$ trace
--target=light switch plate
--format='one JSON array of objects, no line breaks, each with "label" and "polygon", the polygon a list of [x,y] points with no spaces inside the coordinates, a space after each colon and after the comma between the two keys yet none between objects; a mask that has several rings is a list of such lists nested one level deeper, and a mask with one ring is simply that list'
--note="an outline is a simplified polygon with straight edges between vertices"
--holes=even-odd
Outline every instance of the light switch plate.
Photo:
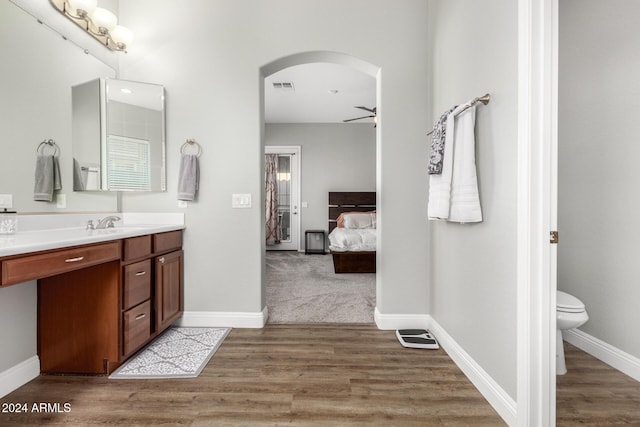
[{"label": "light switch plate", "polygon": [[13,207],[12,196],[12,194],[0,194],[0,208],[6,208],[8,209]]},{"label": "light switch plate", "polygon": [[304,201],[302,202],[301,203],[301,207],[304,208],[308,208],[308,202]]},{"label": "light switch plate", "polygon": [[57,194],[56,197],[56,207],[59,208],[63,209],[66,208],[66,194]]},{"label": "light switch plate", "polygon": [[251,194],[232,194],[232,208],[251,208],[252,203],[251,200]]}]

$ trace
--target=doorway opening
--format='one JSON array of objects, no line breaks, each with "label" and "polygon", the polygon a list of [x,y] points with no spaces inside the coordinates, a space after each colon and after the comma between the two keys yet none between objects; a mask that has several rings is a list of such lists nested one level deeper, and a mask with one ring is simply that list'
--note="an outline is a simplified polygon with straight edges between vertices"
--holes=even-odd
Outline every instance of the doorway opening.
[{"label": "doorway opening", "polygon": [[[280,180],[277,173],[272,186],[283,191],[277,202],[269,207],[269,185],[266,180],[267,158],[263,164],[265,181],[263,200],[265,204],[262,299],[269,322],[290,323],[336,322],[347,323],[373,323],[376,305],[377,285],[376,274],[335,274],[331,255],[305,255],[306,231],[311,231],[316,240],[324,238],[326,253],[329,253],[328,194],[332,191],[378,191],[377,172],[379,168],[378,149],[380,124],[378,110],[379,68],[351,56],[332,52],[306,52],[281,59],[262,67],[261,84],[263,114],[262,141],[265,155],[273,154],[272,160],[281,170]],[[281,318],[282,310],[275,306],[273,283],[293,282],[299,276],[299,285],[280,293],[295,306],[318,307],[318,310],[300,309],[303,317]],[[360,80],[347,87],[332,86],[331,79],[332,67],[345,69],[347,73],[359,75]],[[298,104],[290,117],[282,116],[282,104],[297,98],[304,98],[312,88],[320,95],[320,101]],[[308,70],[316,66],[323,70],[311,76],[315,81],[311,89],[307,77],[285,78],[291,70]],[[274,87],[278,89],[276,102],[279,116],[274,121],[273,106]],[[297,157],[299,194],[295,195],[294,172]],[[348,109],[340,109],[341,97],[352,96],[347,103]],[[362,107],[373,111],[374,121],[364,115]],[[275,243],[269,240],[274,229],[280,234]],[[271,225],[267,220],[270,208],[276,221]],[[294,155],[291,150],[292,145],[300,150]],[[361,116],[364,120],[349,120]],[[358,96],[368,90],[367,96]],[[291,300],[298,297],[302,299],[297,302]],[[274,279],[274,271],[280,276]],[[283,271],[290,271],[282,277]]]},{"label": "doorway opening", "polygon": [[300,251],[300,217],[299,212],[300,184],[300,146],[265,146],[265,212],[266,244],[269,251],[291,250]]}]

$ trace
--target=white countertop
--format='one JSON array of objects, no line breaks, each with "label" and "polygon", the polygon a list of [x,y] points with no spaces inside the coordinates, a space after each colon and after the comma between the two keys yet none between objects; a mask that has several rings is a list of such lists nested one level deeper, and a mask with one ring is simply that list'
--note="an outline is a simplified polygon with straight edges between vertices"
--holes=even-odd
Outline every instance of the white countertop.
[{"label": "white countertop", "polygon": [[[104,214],[34,215],[18,216],[18,230],[15,234],[5,235],[0,235],[0,257],[23,254],[40,251],[108,241],[143,235],[185,229],[184,214],[108,213]],[[86,230],[86,223],[90,218],[95,224],[98,218],[102,218],[108,215],[115,215],[122,219],[116,222],[114,228],[95,230]]]}]

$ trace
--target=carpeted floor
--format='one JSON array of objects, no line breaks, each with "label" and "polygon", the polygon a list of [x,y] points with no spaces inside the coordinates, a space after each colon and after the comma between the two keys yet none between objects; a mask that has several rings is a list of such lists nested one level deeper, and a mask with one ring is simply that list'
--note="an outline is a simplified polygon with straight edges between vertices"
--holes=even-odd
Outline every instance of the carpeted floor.
[{"label": "carpeted floor", "polygon": [[266,301],[269,312],[269,323],[374,323],[375,293],[375,274],[370,273],[356,274],[334,274],[331,255],[306,255],[302,253],[285,251],[266,251]]}]

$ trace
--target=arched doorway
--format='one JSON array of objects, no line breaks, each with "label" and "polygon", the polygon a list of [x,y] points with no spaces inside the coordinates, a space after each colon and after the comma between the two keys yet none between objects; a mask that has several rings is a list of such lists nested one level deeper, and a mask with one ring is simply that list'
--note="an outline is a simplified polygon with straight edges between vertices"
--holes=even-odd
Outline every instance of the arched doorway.
[{"label": "arched doorway", "polygon": [[[375,178],[376,173],[379,169],[379,157],[378,152],[381,117],[379,103],[379,88],[380,68],[360,59],[343,53],[320,51],[304,52],[284,57],[267,64],[260,68],[260,88],[261,100],[260,104],[261,110],[261,145],[264,149],[266,140],[265,136],[267,127],[265,117],[265,79],[284,70],[305,66],[311,64],[333,64],[354,70],[359,74],[363,74],[367,79],[371,78],[374,82],[372,88],[375,93],[375,98],[372,102],[378,113],[376,118],[378,125],[374,128],[371,122],[371,132],[375,139],[375,149],[372,156],[376,159],[371,163],[375,163],[374,177],[374,187],[367,191],[375,190],[379,198],[379,180]],[[262,247],[263,245],[261,266],[262,270],[262,279],[261,294],[263,310],[268,313],[266,290],[266,283],[265,238],[266,230],[264,220],[261,225]],[[322,205],[325,213],[327,208],[326,193],[323,193]],[[345,118],[361,115],[355,109],[352,114],[348,114]],[[261,185],[261,200],[265,200],[264,185]],[[265,217],[264,202],[261,207],[262,211],[261,218]],[[375,307],[372,308],[371,313],[372,318]],[[260,176],[264,176],[264,170],[262,170]],[[379,294],[377,288],[375,294]],[[377,285],[372,284],[372,288]]]}]

